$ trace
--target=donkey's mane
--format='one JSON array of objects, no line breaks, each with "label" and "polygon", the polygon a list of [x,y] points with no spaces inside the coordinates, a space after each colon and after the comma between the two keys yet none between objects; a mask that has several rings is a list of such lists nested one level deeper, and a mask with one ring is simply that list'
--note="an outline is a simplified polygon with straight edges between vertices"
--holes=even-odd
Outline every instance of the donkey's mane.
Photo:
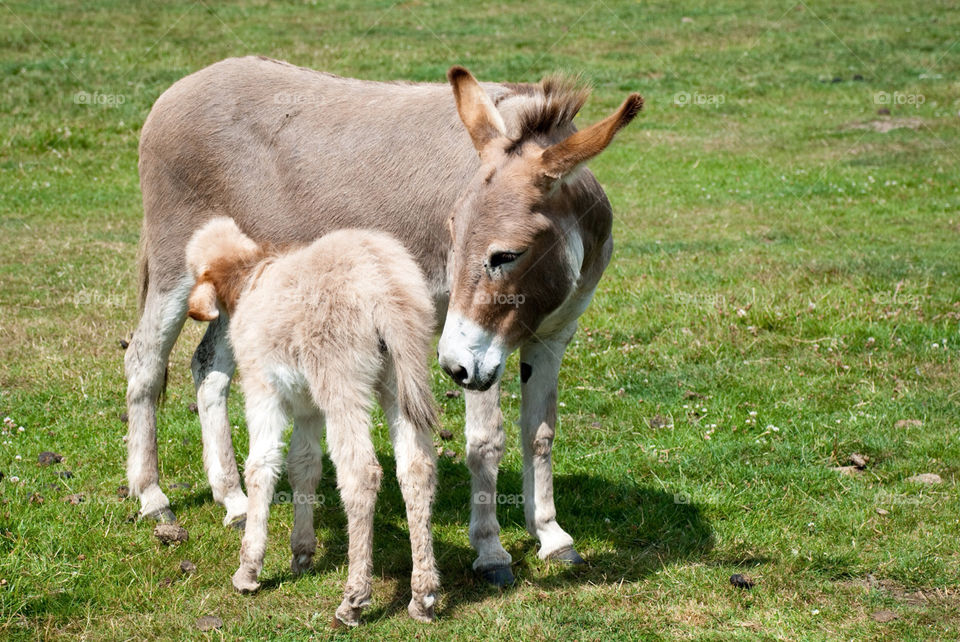
[{"label": "donkey's mane", "polygon": [[522,84],[506,83],[505,86],[512,90],[514,96],[527,97],[526,104],[521,107],[518,113],[516,123],[518,134],[512,141],[511,149],[516,149],[529,140],[547,137],[557,130],[570,125],[590,94],[592,88],[579,76],[558,75],[547,76],[539,84]]}]

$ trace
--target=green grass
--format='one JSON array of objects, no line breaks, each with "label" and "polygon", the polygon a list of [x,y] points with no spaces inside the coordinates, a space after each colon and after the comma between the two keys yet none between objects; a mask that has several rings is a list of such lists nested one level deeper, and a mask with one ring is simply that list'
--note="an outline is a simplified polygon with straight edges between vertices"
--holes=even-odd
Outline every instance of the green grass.
[{"label": "green grass", "polygon": [[[367,78],[440,81],[451,63],[465,64],[483,80],[533,81],[552,71],[580,72],[596,86],[579,122],[604,117],[631,90],[646,96],[646,110],[592,166],[615,208],[615,255],[567,357],[561,380],[559,437],[554,453],[559,519],[592,565],[578,572],[539,562],[518,505],[499,508],[503,542],[516,559],[517,586],[501,593],[476,581],[467,537],[469,476],[463,461],[462,400],[443,397],[450,385],[436,369],[433,382],[457,457],[442,460],[434,526],[444,588],[436,624],[423,627],[405,616],[410,563],[399,490],[389,473],[377,506],[374,603],[353,638],[624,638],[951,639],[960,636],[960,439],[957,384],[960,306],[960,43],[960,16],[951,3],[866,2],[696,3],[681,11],[671,2],[522,3],[390,2],[4,2],[0,3],[0,413],[26,429],[0,438],[0,638],[200,638],[193,622],[206,613],[222,617],[224,637],[325,637],[345,576],[345,522],[327,462],[317,523],[321,545],[314,574],[294,580],[287,569],[291,506],[274,507],[262,592],[240,597],[229,587],[239,550],[238,535],[224,528],[203,474],[188,364],[202,328],[190,324],[172,356],[169,396],[159,418],[161,481],[192,538],[175,549],[157,544],[150,524],[131,522],[136,502],[115,497],[124,477],[122,352],[117,343],[135,323],[134,258],[141,214],[136,168],[138,131],[155,98],[175,80],[223,57],[257,52],[336,73]],[[520,493],[516,359],[502,385],[509,449],[501,468],[501,493]],[[851,477],[834,472],[855,452],[870,456],[867,470]],[[867,127],[885,106],[904,127],[884,133]],[[246,448],[240,399],[231,397],[237,451]],[[381,462],[392,475],[392,454],[380,426],[377,441]],[[737,590],[727,580],[738,571],[757,580],[753,591]],[[59,466],[37,467],[37,455],[47,449],[66,456]],[[905,480],[929,471],[944,483],[926,487]],[[899,619],[878,623],[872,613],[892,609]],[[182,558],[197,564],[197,574],[180,576]],[[86,495],[79,506],[62,501],[72,492]]]}]

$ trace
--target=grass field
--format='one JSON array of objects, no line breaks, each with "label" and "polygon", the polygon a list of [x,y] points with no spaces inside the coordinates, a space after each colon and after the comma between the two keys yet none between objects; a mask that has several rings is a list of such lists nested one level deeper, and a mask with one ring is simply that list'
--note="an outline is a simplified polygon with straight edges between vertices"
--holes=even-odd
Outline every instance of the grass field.
[{"label": "grass field", "polygon": [[[377,513],[374,603],[351,636],[360,638],[649,639],[956,639],[960,634],[960,401],[957,390],[960,349],[960,11],[950,2],[696,2],[679,9],[674,2],[493,3],[424,2],[38,2],[0,0],[0,415],[11,418],[0,436],[0,630],[1,638],[326,637],[346,572],[345,523],[328,461],[322,483],[316,573],[293,581],[288,569],[291,506],[275,506],[261,593],[235,595],[228,580],[238,561],[239,535],[223,526],[203,473],[188,361],[203,327],[189,324],[171,359],[169,395],[159,417],[161,482],[191,540],[171,549],[155,541],[150,523],[132,521],[137,505],[116,495],[124,480],[122,339],[135,326],[135,255],[141,212],[136,165],[138,132],[155,98],[175,80],[220,58],[255,53],[362,78],[441,81],[451,63],[465,64],[482,80],[534,81],[554,70],[582,73],[596,88],[578,122],[589,123],[607,114],[632,90],[646,96],[646,110],[592,166],[615,207],[615,256],[570,348],[561,378],[560,430],[554,454],[558,516],[591,566],[577,571],[539,562],[518,504],[501,505],[502,539],[516,561],[517,586],[502,592],[476,581],[467,537],[469,476],[463,460],[462,401],[442,394],[453,386],[435,367],[434,385],[455,456],[441,458],[434,526],[444,588],[435,625],[417,625],[406,616],[410,562],[405,522],[384,428],[377,428],[378,454],[387,471]],[[502,383],[508,445],[498,490],[508,498],[521,492],[516,357]],[[245,452],[241,398],[230,398],[238,451]],[[194,622],[206,614],[222,618],[221,630],[200,634]],[[730,585],[734,572],[754,578],[752,591]],[[38,466],[41,451],[63,454],[62,464]],[[863,470],[843,469],[854,452],[869,458]],[[923,472],[940,475],[940,484],[909,481]],[[182,575],[180,560],[192,560],[198,571]]]}]

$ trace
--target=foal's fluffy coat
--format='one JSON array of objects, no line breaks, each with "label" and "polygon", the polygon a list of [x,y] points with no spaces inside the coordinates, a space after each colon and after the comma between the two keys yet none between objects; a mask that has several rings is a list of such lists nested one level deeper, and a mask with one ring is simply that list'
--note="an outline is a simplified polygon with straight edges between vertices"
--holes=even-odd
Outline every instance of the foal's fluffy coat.
[{"label": "foal's fluffy coat", "polygon": [[431,620],[438,582],[430,528],[430,511],[435,489],[435,458],[430,431],[435,419],[427,362],[434,315],[432,300],[419,268],[403,247],[389,235],[372,231],[344,230],[331,233],[301,249],[279,255],[257,245],[228,218],[215,218],[195,233],[187,248],[187,262],[197,281],[189,298],[189,315],[198,320],[213,320],[222,308],[230,317],[230,337],[242,377],[251,447],[245,473],[249,504],[238,569],[231,580],[238,591],[256,591],[265,551],[269,508],[282,462],[282,434],[290,417],[295,423],[288,456],[288,472],[294,498],[295,521],[291,536],[292,570],[298,574],[310,568],[317,543],[313,529],[313,498],[321,473],[321,432],[326,422],[327,443],[349,522],[349,569],[344,598],[335,615],[343,623],[357,625],[362,607],[370,604],[374,505],[382,474],[370,436],[372,396],[375,391],[388,420],[402,493],[406,504],[413,558],[411,616],[419,620]]}]

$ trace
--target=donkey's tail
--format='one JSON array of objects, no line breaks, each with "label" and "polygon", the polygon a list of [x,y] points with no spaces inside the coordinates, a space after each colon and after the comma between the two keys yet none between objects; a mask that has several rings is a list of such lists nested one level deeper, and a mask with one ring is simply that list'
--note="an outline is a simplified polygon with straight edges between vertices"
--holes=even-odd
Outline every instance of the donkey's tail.
[{"label": "donkey's tail", "polygon": [[144,224],[138,244],[136,257],[137,271],[137,315],[138,321],[142,316],[145,306],[149,283],[148,260],[148,253],[146,233],[146,227]]},{"label": "donkey's tail", "polygon": [[196,281],[188,299],[188,313],[191,318],[203,321],[211,321],[219,316],[218,302],[231,312],[240,295],[252,270],[264,256],[264,250],[250,238],[243,233],[232,219],[227,217],[217,217],[210,220],[193,235],[186,248],[186,263]]},{"label": "donkey's tail", "polygon": [[430,342],[432,334],[431,316],[407,307],[390,306],[391,310],[381,308],[377,325],[384,343],[392,359],[396,381],[397,401],[400,411],[419,431],[429,433],[438,421],[431,387],[428,360]]}]

